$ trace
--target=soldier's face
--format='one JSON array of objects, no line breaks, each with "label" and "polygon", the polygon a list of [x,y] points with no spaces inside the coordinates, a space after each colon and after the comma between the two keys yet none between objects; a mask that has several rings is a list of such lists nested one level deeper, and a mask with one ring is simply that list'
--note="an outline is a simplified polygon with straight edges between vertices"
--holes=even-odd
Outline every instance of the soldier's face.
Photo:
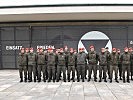
[{"label": "soldier's face", "polygon": [[33,50],[30,50],[30,53],[33,53]]},{"label": "soldier's face", "polygon": [[113,53],[116,53],[116,51],[113,51]]},{"label": "soldier's face", "polygon": [[30,52],[28,51],[30,50],[26,50],[26,53]]},{"label": "soldier's face", "polygon": [[120,51],[116,51],[119,53],[120,53]]},{"label": "soldier's face", "polygon": [[94,48],[89,49],[92,51],[94,51]]},{"label": "soldier's face", "polygon": [[24,53],[24,50],[21,50],[21,53]]},{"label": "soldier's face", "polygon": [[43,51],[41,48],[40,52],[42,53]]},{"label": "soldier's face", "polygon": [[75,51],[71,50],[70,49],[70,53],[73,53]]},{"label": "soldier's face", "polygon": [[63,53],[63,50],[60,50],[61,53]]},{"label": "soldier's face", "polygon": [[128,49],[125,49],[125,52],[128,52]]},{"label": "soldier's face", "polygon": [[101,52],[104,53],[105,51],[105,49],[101,49]]},{"label": "soldier's face", "polygon": [[39,49],[37,49],[37,54],[39,51]]},{"label": "soldier's face", "polygon": [[53,53],[53,50],[48,51],[51,53]]}]

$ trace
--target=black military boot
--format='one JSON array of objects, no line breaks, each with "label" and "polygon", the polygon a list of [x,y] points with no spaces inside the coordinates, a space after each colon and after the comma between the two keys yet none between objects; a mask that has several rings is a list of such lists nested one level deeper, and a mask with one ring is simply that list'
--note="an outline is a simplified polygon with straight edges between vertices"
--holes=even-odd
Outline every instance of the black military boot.
[{"label": "black military boot", "polygon": [[107,82],[106,78],[105,80],[104,78],[104,82]]},{"label": "black military boot", "polygon": [[133,78],[131,74],[131,79],[133,82]]},{"label": "black military boot", "polygon": [[55,79],[53,79],[53,82],[55,82]]},{"label": "black military boot", "polygon": [[51,79],[48,79],[48,82],[51,82]]},{"label": "black military boot", "polygon": [[97,80],[98,79],[94,78],[94,81],[97,82]]},{"label": "black military boot", "polygon": [[112,79],[110,79],[110,83],[112,83]]},{"label": "black military boot", "polygon": [[43,82],[46,82],[46,79],[44,77]]},{"label": "black military boot", "polygon": [[122,80],[122,77],[120,77],[120,80]]},{"label": "black military boot", "polygon": [[100,78],[99,82],[102,82],[102,78]]},{"label": "black military boot", "polygon": [[27,82],[27,78],[25,78],[25,82]]},{"label": "black military boot", "polygon": [[23,78],[20,78],[20,82],[23,82]]},{"label": "black military boot", "polygon": [[70,76],[68,76],[68,82],[70,82]]},{"label": "black military boot", "polygon": [[36,78],[34,78],[34,82],[36,82]]},{"label": "black military boot", "polygon": [[119,82],[116,78],[116,82],[119,83]]},{"label": "black military boot", "polygon": [[28,82],[32,82],[32,77],[31,79],[30,77]]},{"label": "black military boot", "polygon": [[66,79],[64,79],[64,82],[66,82]]},{"label": "black military boot", "polygon": [[125,83],[125,79],[123,79],[123,83]]},{"label": "black military boot", "polygon": [[128,78],[127,82],[130,83],[129,79]]},{"label": "black military boot", "polygon": [[84,78],[83,77],[82,82],[84,82]]},{"label": "black military boot", "polygon": [[89,83],[90,79],[89,77],[87,81],[88,81]]},{"label": "black military boot", "polygon": [[80,79],[78,77],[77,82],[80,82]]}]

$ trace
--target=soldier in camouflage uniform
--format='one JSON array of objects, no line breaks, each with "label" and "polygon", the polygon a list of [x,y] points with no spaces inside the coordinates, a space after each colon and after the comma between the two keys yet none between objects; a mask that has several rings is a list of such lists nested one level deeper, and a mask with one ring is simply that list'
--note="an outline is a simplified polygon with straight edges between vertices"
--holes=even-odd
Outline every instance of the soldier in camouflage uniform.
[{"label": "soldier in camouflage uniform", "polygon": [[120,59],[121,55],[120,49],[117,49],[117,51],[119,58],[118,63],[119,75],[120,78],[118,79],[122,80],[122,64]]},{"label": "soldier in camouflage uniform", "polygon": [[133,82],[133,50],[131,46],[129,49],[129,51],[131,58],[130,69],[131,75],[131,79]]},{"label": "soldier in camouflage uniform", "polygon": [[122,67],[123,77],[123,83],[125,83],[125,73],[127,70],[127,82],[130,83],[129,79],[130,73],[130,65],[131,59],[130,55],[128,51],[128,48],[126,46],[124,49],[124,52],[121,56]]},{"label": "soldier in camouflage uniform", "polygon": [[57,56],[57,78],[56,76],[57,80],[55,81],[59,82],[60,77],[60,73],[63,72],[63,79],[65,83],[66,81],[66,56],[63,50],[63,47],[62,49],[61,47],[60,52]]},{"label": "soldier in camouflage uniform", "polygon": [[[86,60],[85,69],[85,79],[87,79],[87,73],[88,65]],[[85,53],[87,55],[85,52],[85,50],[86,49],[82,48],[83,49],[83,53]]]},{"label": "soldier in camouflage uniform", "polygon": [[[35,65],[36,69],[36,73],[37,81],[39,79],[38,76],[38,72],[37,67],[38,69],[37,58],[36,60],[36,67]],[[38,47],[37,50],[35,54],[36,54],[36,59],[39,52],[40,47],[39,49]]]},{"label": "soldier in camouflage uniform", "polygon": [[109,49],[110,48],[106,47],[106,51],[107,59],[107,67],[108,77],[110,80],[110,54]]},{"label": "soldier in camouflage uniform", "polygon": [[34,52],[33,53],[33,48],[30,48],[30,53],[28,55],[28,68],[29,78],[29,82],[32,82],[32,73],[33,71],[34,78],[34,82],[36,82],[36,66],[35,68],[36,62],[36,56]]},{"label": "soldier in camouflage uniform", "polygon": [[47,63],[48,77],[48,82],[51,82],[52,77],[53,78],[53,82],[55,82],[55,77],[56,79],[55,75],[56,77],[55,71],[56,57],[55,53],[54,53],[52,48],[49,48],[48,51],[49,51],[47,55]]},{"label": "soldier in camouflage uniform", "polygon": [[107,54],[105,52],[105,48],[101,48],[101,53],[100,53],[98,58],[99,64],[99,78],[100,78],[99,82],[103,81],[102,80],[102,73],[103,71],[103,76],[104,82],[107,82],[106,78],[107,70]]},{"label": "soldier in camouflage uniform", "polygon": [[75,81],[75,69],[76,59],[76,55],[74,53],[73,48],[70,48],[70,52],[67,57],[68,62],[67,60],[68,64],[68,68],[67,72],[68,78],[68,82],[70,82],[70,74],[72,70],[72,79],[74,83]]},{"label": "soldier in camouflage uniform", "polygon": [[86,60],[87,58],[85,53],[83,53],[83,49],[81,48],[79,48],[79,53],[77,53],[77,82],[81,81],[80,80],[80,76],[81,74],[82,82],[84,82],[85,74],[85,68]]},{"label": "soldier in camouflage uniform", "polygon": [[19,53],[18,60],[19,68],[20,82],[23,82],[23,73],[24,71],[24,78],[25,80],[24,81],[27,82],[27,56],[26,56],[24,48],[21,48],[21,53]]},{"label": "soldier in camouflage uniform", "polygon": [[97,68],[98,56],[96,52],[95,50],[94,52],[94,46],[90,46],[90,51],[87,56],[88,61],[89,65],[88,66],[88,72],[89,70],[88,74],[89,72],[88,78],[88,82],[89,82],[91,78],[92,71],[93,69],[94,77],[94,81],[97,82],[96,76],[97,78],[96,74],[97,76]]},{"label": "soldier in camouflage uniform", "polygon": [[45,66],[46,59],[44,58],[46,58],[42,48],[39,48],[39,53],[37,55],[37,62],[38,68],[37,66],[38,74],[38,82],[42,81],[41,80],[41,71],[43,74],[43,81],[46,82],[45,75],[46,77],[46,64]]},{"label": "soldier in camouflage uniform", "polygon": [[114,49],[113,47],[112,52],[110,55],[110,83],[112,83],[113,73],[113,69],[115,72],[115,79],[118,84],[120,82],[117,80],[118,76],[118,65],[119,57],[116,51],[117,51],[115,47]]},{"label": "soldier in camouflage uniform", "polygon": [[[26,53],[27,59],[28,59],[29,49],[30,48],[26,48],[25,51],[25,55]],[[28,78],[29,81],[29,77],[28,66],[28,60],[27,61],[27,66],[26,64],[27,68]]]}]

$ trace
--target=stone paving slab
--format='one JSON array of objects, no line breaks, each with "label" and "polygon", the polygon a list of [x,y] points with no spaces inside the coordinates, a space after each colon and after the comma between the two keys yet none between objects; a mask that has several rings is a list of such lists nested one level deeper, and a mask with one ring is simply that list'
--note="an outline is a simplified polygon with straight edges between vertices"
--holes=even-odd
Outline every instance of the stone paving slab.
[{"label": "stone paving slab", "polygon": [[94,82],[93,79],[89,82],[88,83],[86,79],[85,82],[61,82],[63,81],[52,83],[54,82],[46,83],[42,82],[38,83],[39,82],[33,83],[35,82],[27,83],[29,82],[25,83],[26,82],[20,83],[19,81],[18,70],[0,70],[0,100],[133,100],[133,81],[129,81],[132,83],[123,83],[121,80],[120,83],[116,83],[113,79],[113,83],[109,83],[109,79],[107,83],[103,82],[99,83],[100,82]]}]

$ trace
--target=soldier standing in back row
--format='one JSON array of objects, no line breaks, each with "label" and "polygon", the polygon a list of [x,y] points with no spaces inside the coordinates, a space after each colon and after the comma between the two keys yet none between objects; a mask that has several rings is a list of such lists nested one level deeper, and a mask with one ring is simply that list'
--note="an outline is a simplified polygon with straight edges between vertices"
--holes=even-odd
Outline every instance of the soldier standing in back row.
[{"label": "soldier standing in back row", "polygon": [[29,78],[29,82],[32,82],[32,73],[33,71],[34,81],[35,83],[36,81],[36,66],[35,68],[36,62],[36,57],[34,51],[33,53],[33,48],[31,46],[30,51],[30,53],[28,55],[28,68]]},{"label": "soldier standing in back row", "polygon": [[88,68],[89,72],[87,73],[89,73],[88,82],[90,81],[92,73],[92,69],[93,70],[94,76],[94,81],[97,82],[96,76],[97,78],[96,74],[97,76],[97,68],[98,56],[96,52],[95,50],[94,52],[94,46],[90,46],[90,50],[87,57],[89,65],[88,64]]},{"label": "soldier standing in back row", "polygon": [[57,56],[57,78],[56,76],[57,80],[55,81],[59,82],[60,77],[60,73],[63,72],[63,79],[65,83],[66,81],[66,56],[63,50],[63,48],[60,48],[60,51],[58,55]]},{"label": "soldier standing in back row", "polygon": [[23,82],[23,73],[24,71],[24,78],[25,80],[24,81],[27,82],[27,56],[26,56],[24,48],[21,48],[21,53],[19,53],[18,60],[19,68],[20,82]]},{"label": "soldier standing in back row", "polygon": [[87,58],[85,53],[83,53],[83,49],[81,48],[79,48],[79,53],[77,53],[77,82],[81,81],[80,80],[80,76],[81,74],[82,82],[84,82],[85,74],[85,68],[86,60]]},{"label": "soldier standing in back row", "polygon": [[55,75],[56,76],[55,72],[56,68],[55,70],[56,61],[56,57],[55,53],[54,53],[52,48],[49,48],[48,50],[47,59],[47,63],[48,77],[48,82],[51,82],[52,77],[53,78],[53,82],[55,82],[55,77],[56,79]]},{"label": "soldier standing in back row", "polygon": [[76,54],[75,56],[73,48],[70,48],[70,52],[67,57],[68,62],[67,60],[68,64],[68,68],[67,72],[68,78],[68,82],[70,82],[70,74],[72,70],[72,79],[74,83],[75,81],[75,72],[76,58]]},{"label": "soldier standing in back row", "polygon": [[105,52],[105,48],[101,48],[101,53],[99,55],[99,59],[98,57],[99,61],[99,78],[100,78],[99,82],[103,81],[102,80],[102,73],[103,71],[103,76],[104,82],[107,82],[106,78],[107,70],[107,54]]},{"label": "soldier standing in back row", "polygon": [[116,51],[117,51],[115,47],[114,49],[113,47],[112,52],[110,55],[110,83],[112,83],[113,73],[113,69],[115,72],[115,79],[118,84],[120,82],[117,80],[118,76],[118,65],[119,57]]},{"label": "soldier standing in back row", "polygon": [[46,77],[46,68],[45,61],[46,63],[45,55],[42,48],[39,48],[39,53],[37,55],[37,60],[38,68],[37,66],[38,74],[38,82],[42,81],[41,80],[41,72],[43,72],[43,81],[46,82],[45,75]]},{"label": "soldier standing in back row", "polygon": [[125,83],[125,71],[127,71],[127,82],[130,83],[129,79],[130,71],[130,63],[131,59],[130,55],[128,51],[128,48],[126,46],[124,49],[124,52],[121,56],[122,67],[123,77],[123,83]]}]

